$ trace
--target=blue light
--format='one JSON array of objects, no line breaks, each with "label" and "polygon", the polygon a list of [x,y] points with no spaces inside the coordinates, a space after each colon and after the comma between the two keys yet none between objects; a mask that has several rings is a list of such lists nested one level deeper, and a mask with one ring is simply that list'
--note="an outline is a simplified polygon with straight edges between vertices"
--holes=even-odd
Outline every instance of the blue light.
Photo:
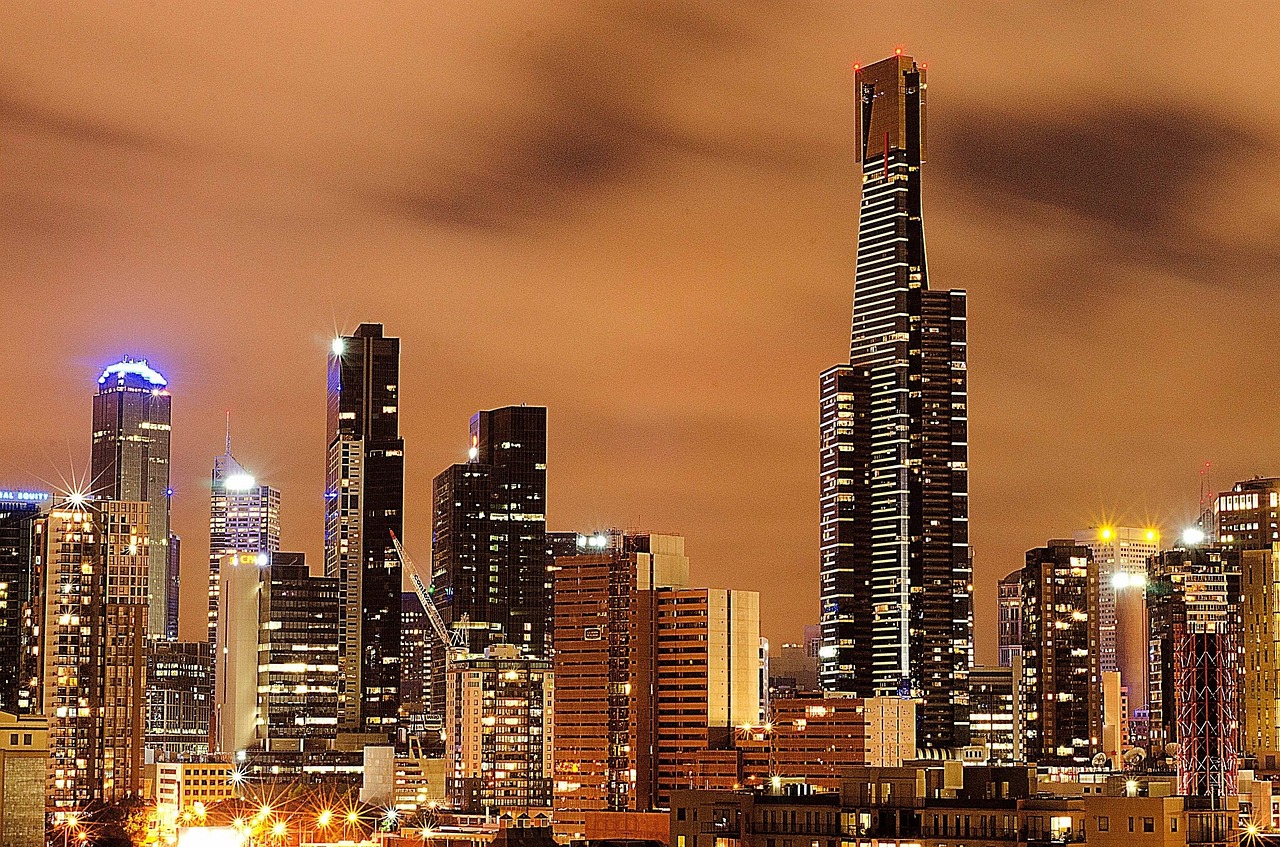
[{"label": "blue light", "polygon": [[0,490],[0,501],[17,502],[41,502],[49,500],[51,495],[48,492],[20,490]]},{"label": "blue light", "polygon": [[137,375],[155,387],[163,387],[167,385],[167,381],[160,373],[149,366],[145,359],[135,360],[127,357],[121,361],[107,367],[103,372],[98,381],[100,385],[105,384],[110,376],[115,376],[122,378],[128,375]]},{"label": "blue light", "polygon": [[165,495],[168,497],[172,497],[174,494],[174,489],[171,487],[165,489]]}]

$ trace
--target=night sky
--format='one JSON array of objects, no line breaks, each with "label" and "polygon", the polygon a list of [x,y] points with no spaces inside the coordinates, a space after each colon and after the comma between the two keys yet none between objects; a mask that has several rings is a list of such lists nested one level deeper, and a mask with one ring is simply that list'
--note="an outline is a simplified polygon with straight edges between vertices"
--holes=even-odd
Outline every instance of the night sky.
[{"label": "night sky", "polygon": [[1176,530],[1195,515],[1205,461],[1215,488],[1254,474],[1280,472],[1277,400],[1280,245],[1280,42],[1266,6],[1204,3],[1048,3],[556,2],[40,3],[9,0],[0,14],[0,307],[11,363],[0,371],[0,484],[46,485],[88,465],[91,397],[100,368],[125,353],[146,357],[169,377],[173,398],[174,529],[184,537],[183,637],[203,635],[209,474],[229,408],[238,460],[283,493],[283,544],[321,562],[325,359],[332,335],[375,320],[403,341],[401,405],[407,467],[406,542],[420,560],[429,555],[431,477],[466,454],[468,418],[477,409],[524,402],[550,407],[549,529],[640,527],[686,534],[697,583],[761,590],[765,635],[791,641],[817,616],[817,374],[847,357],[859,183],[853,156],[853,63],[879,60],[899,46],[929,67],[928,148],[924,199],[931,285],[970,290],[971,533],[976,555],[979,658],[994,655],[994,580],[1021,564],[1024,549],[1104,519]]}]

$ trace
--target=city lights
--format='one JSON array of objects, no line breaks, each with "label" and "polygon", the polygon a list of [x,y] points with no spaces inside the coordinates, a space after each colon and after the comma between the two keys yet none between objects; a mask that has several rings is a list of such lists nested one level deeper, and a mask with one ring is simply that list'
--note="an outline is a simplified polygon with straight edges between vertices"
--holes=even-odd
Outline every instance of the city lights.
[{"label": "city lights", "polygon": [[342,337],[335,337],[331,344],[331,351],[333,355],[339,357],[343,355],[345,347],[345,343]]}]

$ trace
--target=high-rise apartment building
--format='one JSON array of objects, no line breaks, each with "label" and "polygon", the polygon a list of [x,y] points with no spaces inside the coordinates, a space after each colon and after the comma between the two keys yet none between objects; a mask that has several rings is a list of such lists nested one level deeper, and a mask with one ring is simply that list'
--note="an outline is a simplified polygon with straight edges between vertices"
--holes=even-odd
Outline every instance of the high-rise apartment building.
[{"label": "high-rise apartment building", "polygon": [[1241,698],[1242,752],[1252,755],[1280,752],[1280,597],[1276,587],[1280,585],[1280,543],[1261,549],[1246,549],[1241,551],[1241,590],[1243,595],[1244,647],[1244,685]]},{"label": "high-rise apartment building", "polygon": [[226,453],[214,460],[211,480],[208,615],[208,633],[210,644],[216,639],[222,564],[231,557],[250,556],[275,553],[280,547],[280,491],[259,482],[233,457],[228,434]]},{"label": "high-rise apartment building", "polygon": [[439,729],[439,722],[428,721],[430,706],[431,659],[436,637],[422,604],[415,591],[402,592],[401,669],[401,699],[400,730],[405,739],[412,735],[422,737],[433,723]]},{"label": "high-rise apartment building", "polygon": [[919,744],[928,747],[948,747],[968,742],[968,672],[973,660],[971,555],[968,541],[966,296],[963,291],[929,289],[922,219],[921,166],[925,158],[925,71],[908,56],[899,55],[857,70],[858,118],[857,158],[863,169],[850,362],[827,371],[822,378],[821,577],[824,688],[858,694],[904,695],[918,698]]},{"label": "high-rise apartment building", "polygon": [[1098,570],[1099,596],[1100,672],[1119,672],[1121,685],[1126,691],[1130,711],[1148,709],[1148,628],[1145,601],[1148,561],[1160,551],[1160,534],[1157,530],[1105,525],[1076,531],[1073,535],[1075,543],[1089,548]]},{"label": "high-rise apartment building", "polygon": [[21,714],[26,711],[26,705],[19,706],[24,685],[21,672],[23,661],[23,606],[31,602],[36,590],[38,552],[34,528],[50,499],[49,493],[35,491],[0,490],[0,711]]},{"label": "high-rise apartment building", "polygon": [[209,752],[213,699],[213,649],[208,642],[153,641],[147,649],[147,711],[145,735],[145,748],[153,752],[157,760],[187,755],[201,755]]},{"label": "high-rise apartment building", "polygon": [[501,812],[551,807],[554,684],[551,661],[523,654],[516,645],[496,644],[486,648],[483,655],[472,655],[453,662],[447,674],[446,741],[446,784],[451,805],[465,812],[481,812],[491,809]]},{"label": "high-rise apartment building", "polygon": [[181,570],[181,537],[171,532],[169,538],[167,554],[166,581],[166,605],[165,638],[170,641],[177,641],[178,634],[180,602]]},{"label": "high-rise apartment building", "polygon": [[433,585],[441,594],[440,612],[450,626],[469,616],[468,643],[474,653],[493,643],[511,643],[535,656],[549,657],[551,616],[551,590],[546,533],[546,467],[547,411],[545,407],[510,406],[476,413],[471,419],[469,462],[448,467],[434,481],[433,558]]},{"label": "high-rise apartment building", "polygon": [[339,643],[342,689],[339,693],[339,720],[345,730],[391,735],[394,731],[400,704],[401,564],[392,545],[392,533],[403,539],[404,442],[399,433],[400,339],[384,336],[382,324],[361,324],[352,335],[335,339],[328,361],[327,445],[325,531],[325,575],[340,580],[342,618]]},{"label": "high-rise apartment building", "polygon": [[338,660],[339,586],[335,578],[310,576],[303,553],[230,554],[223,563],[215,663],[214,723],[216,752],[226,753],[259,750],[299,751],[329,747],[338,731],[339,664]]},{"label": "high-rise apartment building", "polygon": [[733,728],[758,721],[760,692],[758,595],[754,592],[689,587],[689,563],[681,536],[646,533],[614,533],[584,538],[581,555],[557,558],[554,571],[556,704],[556,824],[566,834],[580,832],[587,811],[644,811],[663,806],[673,789],[687,784],[698,754],[714,749],[729,751]]},{"label": "high-rise apartment building", "polygon": [[1002,667],[1011,667],[1014,657],[1021,654],[1022,644],[1022,626],[1021,568],[1007,575],[998,581],[998,664]]},{"label": "high-rise apartment building", "polygon": [[994,667],[974,666],[970,676],[971,731],[973,744],[984,743],[988,746],[990,761],[998,763],[1015,763],[1023,761],[1023,720],[1021,651],[1010,655],[1010,665]]},{"label": "high-rise apartment building", "polygon": [[1215,500],[1214,510],[1218,546],[1239,549],[1264,549],[1275,543],[1280,543],[1280,477],[1256,477],[1235,484],[1230,491],[1220,493]]},{"label": "high-rise apartment building", "polygon": [[55,808],[79,807],[92,802],[114,802],[137,796],[142,792],[148,597],[149,503],[76,498],[54,506],[36,531],[42,542],[43,570],[39,610],[40,701],[35,710],[49,717],[48,803]]},{"label": "high-rise apartment building", "polygon": [[171,401],[166,379],[145,361],[126,357],[102,371],[93,401],[93,422],[90,493],[97,498],[147,503],[149,508],[148,545],[150,550],[147,576],[148,606],[147,632],[151,638],[165,638],[168,607],[167,587],[168,549],[170,530],[170,437]]},{"label": "high-rise apartment building", "polygon": [[1103,712],[1099,656],[1098,571],[1088,547],[1066,540],[1051,540],[1046,547],[1028,550],[1022,576],[1023,616],[1023,679],[1026,759],[1043,764],[1087,764],[1101,748]]}]

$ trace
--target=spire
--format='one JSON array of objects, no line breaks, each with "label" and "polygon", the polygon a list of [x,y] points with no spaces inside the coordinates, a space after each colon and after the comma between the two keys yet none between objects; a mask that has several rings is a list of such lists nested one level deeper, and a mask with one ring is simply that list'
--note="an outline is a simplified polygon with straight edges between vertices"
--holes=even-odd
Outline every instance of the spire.
[{"label": "spire", "polygon": [[231,455],[231,433],[230,414],[230,410],[227,410],[226,415],[226,454]]}]

